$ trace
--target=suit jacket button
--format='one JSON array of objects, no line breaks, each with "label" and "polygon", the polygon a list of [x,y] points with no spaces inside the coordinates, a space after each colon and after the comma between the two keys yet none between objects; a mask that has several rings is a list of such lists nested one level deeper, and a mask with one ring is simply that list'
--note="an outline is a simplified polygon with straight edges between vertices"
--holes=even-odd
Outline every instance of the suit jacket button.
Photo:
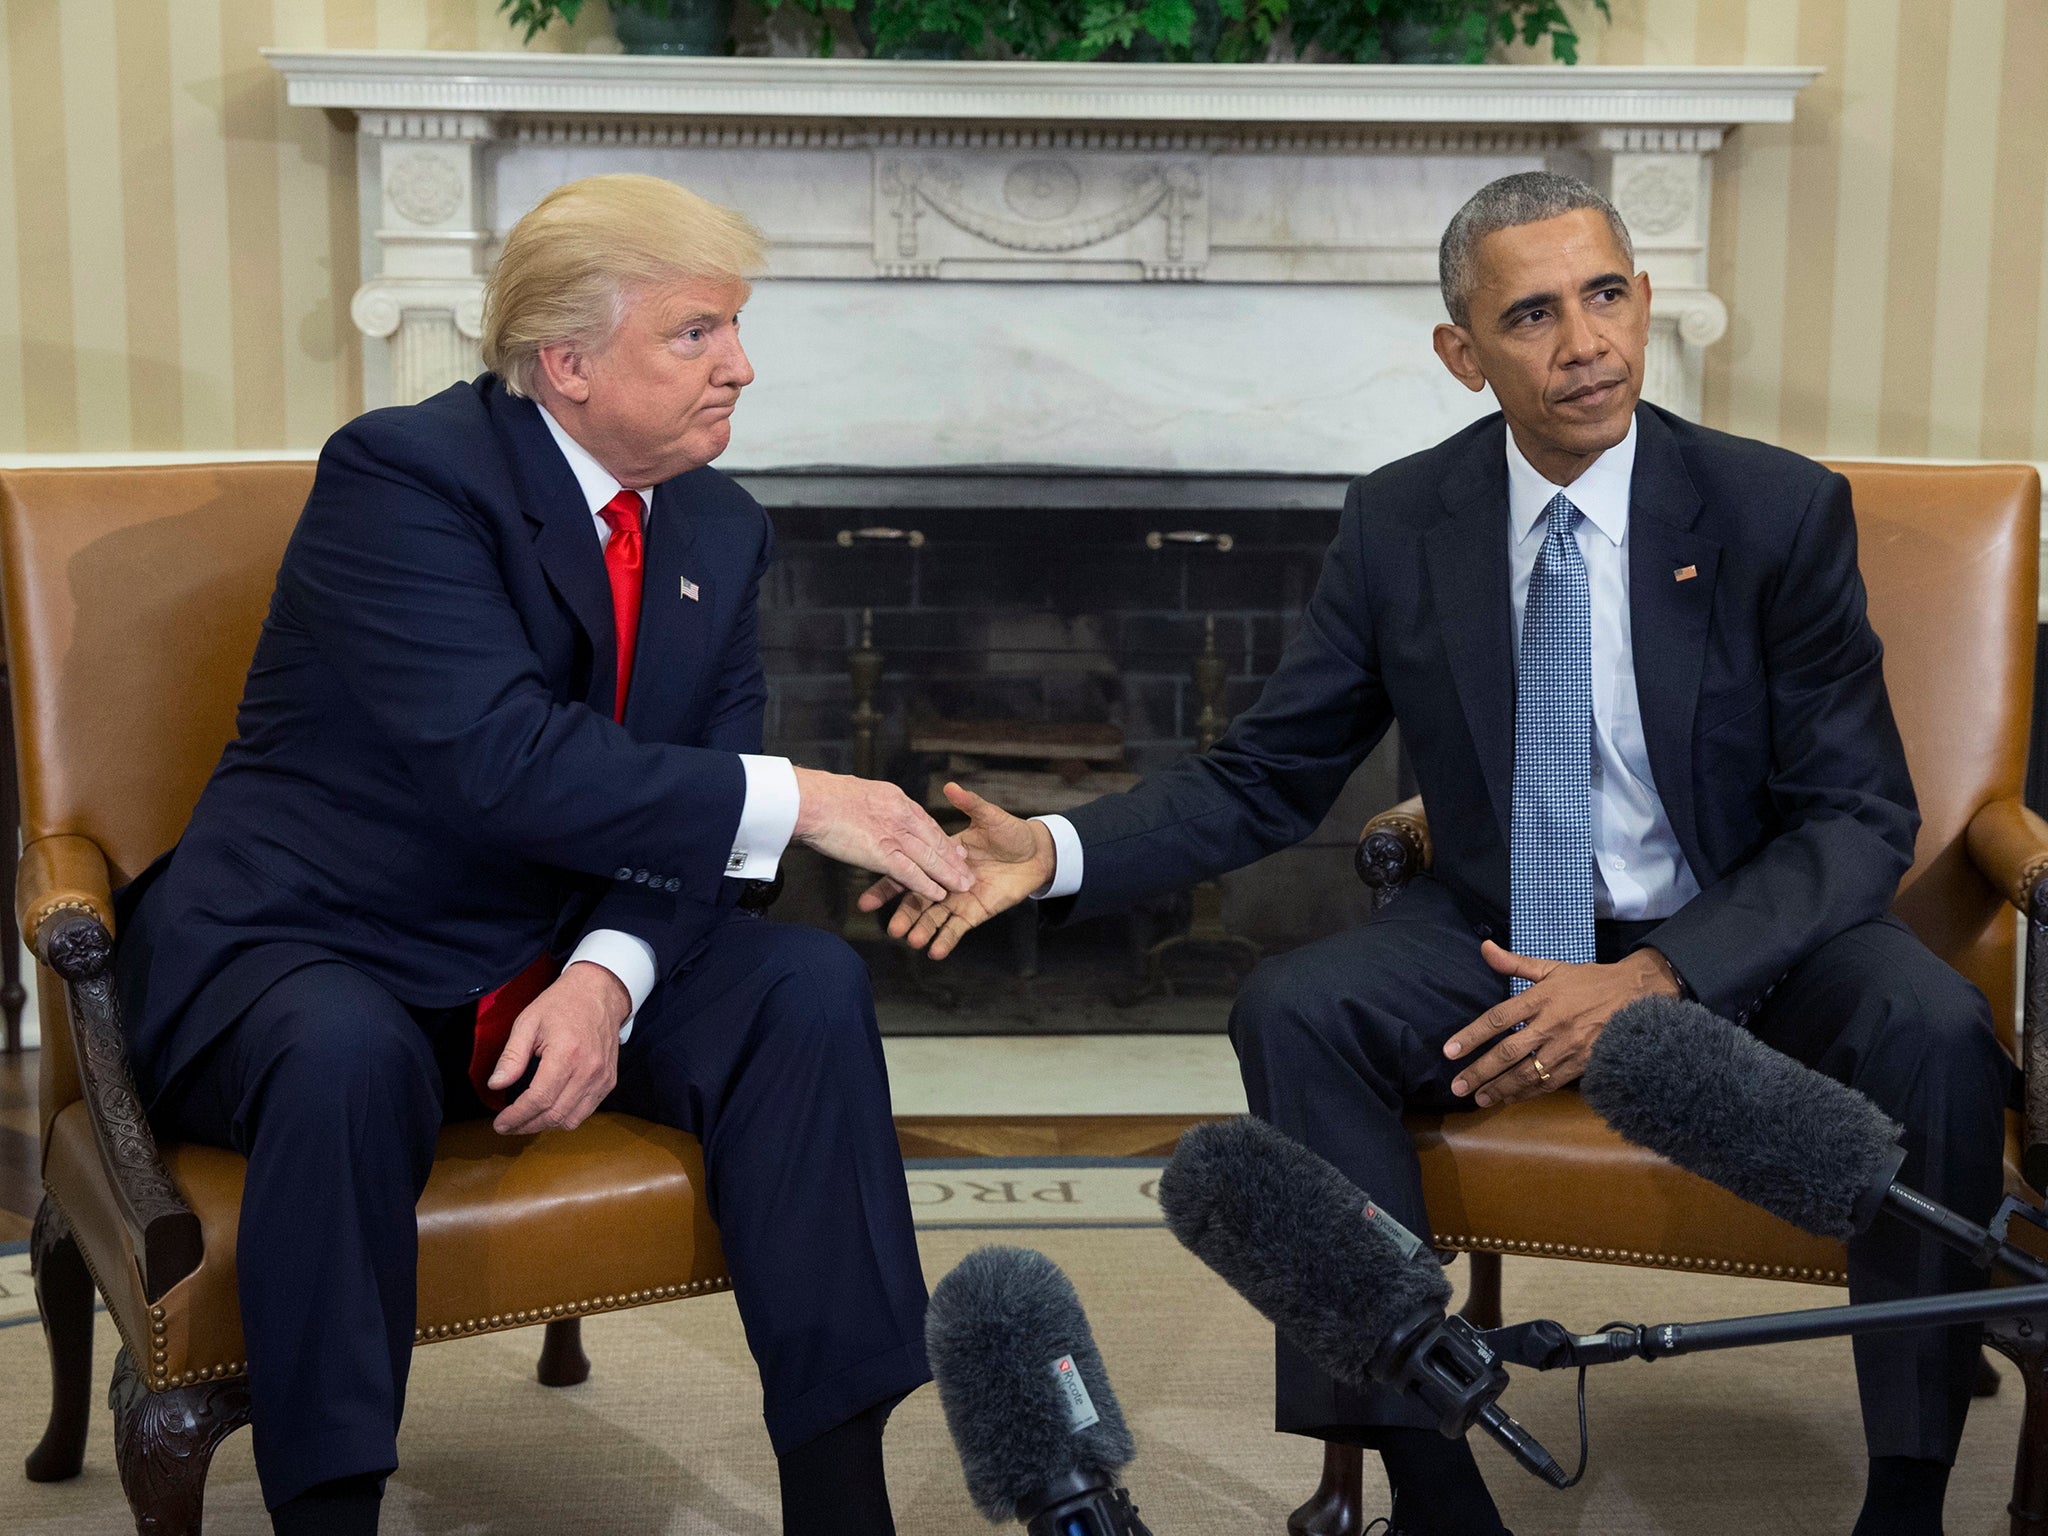
[{"label": "suit jacket button", "polygon": [[633,877],[636,884],[646,884],[649,879],[649,871],[642,869],[635,872]]},{"label": "suit jacket button", "polygon": [[634,871],[629,867],[621,867],[615,871],[614,879],[622,881],[631,879]]},{"label": "suit jacket button", "polygon": [[664,888],[668,893],[674,893],[679,891],[681,882],[678,878],[672,877],[665,881]]}]

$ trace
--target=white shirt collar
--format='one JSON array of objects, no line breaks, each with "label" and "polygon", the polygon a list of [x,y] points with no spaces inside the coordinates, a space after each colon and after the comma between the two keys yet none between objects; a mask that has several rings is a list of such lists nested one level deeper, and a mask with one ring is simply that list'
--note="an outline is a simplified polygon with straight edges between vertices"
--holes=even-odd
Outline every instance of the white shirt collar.
[{"label": "white shirt collar", "polygon": [[[594,516],[623,488],[619,480],[601,465],[589,451],[576,441],[545,408],[536,402],[536,407],[553,438],[562,452],[586,499],[588,509]],[[651,489],[643,488],[639,492],[644,508],[651,511]]]},{"label": "white shirt collar", "polygon": [[1627,530],[1632,476],[1637,440],[1636,424],[1633,418],[1624,441],[1602,453],[1568,488],[1552,484],[1531,464],[1521,450],[1511,427],[1505,431],[1511,525],[1514,540],[1518,545],[1532,534],[1553,498],[1562,492],[1617,548],[1622,544]]}]

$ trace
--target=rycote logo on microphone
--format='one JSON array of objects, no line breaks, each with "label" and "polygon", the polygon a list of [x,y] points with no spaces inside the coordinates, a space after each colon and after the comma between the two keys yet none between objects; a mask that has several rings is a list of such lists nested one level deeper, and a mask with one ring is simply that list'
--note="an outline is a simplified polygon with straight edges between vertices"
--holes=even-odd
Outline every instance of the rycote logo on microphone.
[{"label": "rycote logo on microphone", "polygon": [[1085,1383],[1071,1355],[1063,1355],[1052,1363],[1051,1369],[1064,1399],[1067,1412],[1069,1430],[1078,1432],[1096,1425],[1100,1420]]},{"label": "rycote logo on microphone", "polygon": [[1363,1214],[1367,1221],[1377,1223],[1396,1244],[1405,1259],[1414,1259],[1424,1246],[1421,1240],[1401,1223],[1383,1211],[1369,1196],[1364,1203]]}]

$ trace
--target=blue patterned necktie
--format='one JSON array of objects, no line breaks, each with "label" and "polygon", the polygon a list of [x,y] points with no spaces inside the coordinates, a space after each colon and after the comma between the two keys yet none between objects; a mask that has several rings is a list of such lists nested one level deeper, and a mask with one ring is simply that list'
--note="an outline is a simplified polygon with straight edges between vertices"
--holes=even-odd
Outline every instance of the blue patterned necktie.
[{"label": "blue patterned necktie", "polygon": [[[1560,492],[1546,507],[1547,533],[1533,569],[1526,600],[1519,659],[1511,833],[1511,943],[1518,954],[1575,963],[1593,962],[1595,956],[1591,810],[1592,714],[1589,582],[1575,530],[1583,514]],[[1515,977],[1510,992],[1524,991],[1530,983]]]}]

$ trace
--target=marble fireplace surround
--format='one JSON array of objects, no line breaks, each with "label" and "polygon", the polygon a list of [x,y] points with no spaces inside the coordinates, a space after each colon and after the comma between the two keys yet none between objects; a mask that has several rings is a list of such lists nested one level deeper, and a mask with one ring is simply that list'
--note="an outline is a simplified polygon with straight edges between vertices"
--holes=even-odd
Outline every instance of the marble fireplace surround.
[{"label": "marble fireplace surround", "polygon": [[1437,236],[1460,201],[1492,176],[1541,165],[1576,172],[1608,190],[1629,223],[1656,296],[1645,396],[1690,416],[1698,409],[1704,354],[1728,329],[1726,305],[1708,286],[1712,161],[1727,132],[1745,123],[1788,121],[1814,69],[1251,65],[1109,65],[268,50],[295,106],[352,112],[359,138],[363,282],[351,311],[365,338],[365,402],[373,406],[415,399],[476,370],[482,279],[508,227],[553,184],[606,169],[663,174],[748,213],[769,236],[769,267],[746,312],[746,338],[759,375],[736,419],[732,466],[1049,464],[1216,471],[1357,472],[1430,444],[1491,406],[1449,380],[1431,352]]}]

